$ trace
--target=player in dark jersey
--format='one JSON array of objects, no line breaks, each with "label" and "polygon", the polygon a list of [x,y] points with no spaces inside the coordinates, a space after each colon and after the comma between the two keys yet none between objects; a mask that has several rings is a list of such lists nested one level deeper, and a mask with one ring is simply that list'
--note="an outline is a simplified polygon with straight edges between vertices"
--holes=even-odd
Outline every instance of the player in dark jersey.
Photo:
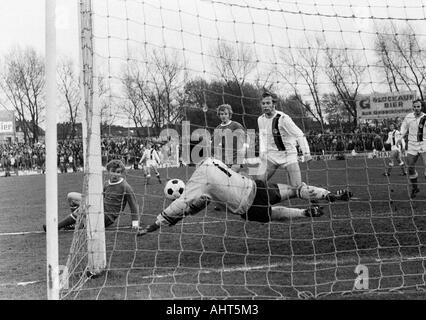
[{"label": "player in dark jersey", "polygon": [[235,121],[231,120],[233,112],[232,107],[228,104],[222,104],[217,107],[217,115],[221,122],[214,130],[214,157],[219,160],[223,161],[226,165],[234,171],[239,172],[242,167],[243,160],[245,157],[246,135],[246,130],[241,124]]},{"label": "player in dark jersey", "polygon": [[[139,212],[138,205],[135,194],[132,188],[126,180],[125,173],[125,167],[121,160],[111,160],[106,166],[110,178],[104,183],[103,191],[104,209],[104,217],[105,227],[111,226],[124,210],[127,204],[130,207],[132,223],[132,228],[137,229],[139,228]],[[67,197],[71,212],[71,214],[58,223],[58,229],[73,229],[78,216],[80,214],[81,210],[80,206],[82,198],[81,194],[77,192],[69,192]],[[46,227],[44,224],[43,228],[46,232]]]}]

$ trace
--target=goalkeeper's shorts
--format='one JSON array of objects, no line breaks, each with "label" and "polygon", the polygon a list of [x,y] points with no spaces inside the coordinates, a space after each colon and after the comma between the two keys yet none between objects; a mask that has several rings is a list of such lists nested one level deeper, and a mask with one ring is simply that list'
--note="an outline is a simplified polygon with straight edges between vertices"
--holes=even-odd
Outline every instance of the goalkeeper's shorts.
[{"label": "goalkeeper's shorts", "polygon": [[246,214],[241,215],[242,218],[249,221],[254,221],[266,223],[271,220],[270,214],[271,210],[271,205],[281,202],[281,198],[278,186],[276,183],[266,183],[260,180],[256,180],[256,194],[253,202]]}]

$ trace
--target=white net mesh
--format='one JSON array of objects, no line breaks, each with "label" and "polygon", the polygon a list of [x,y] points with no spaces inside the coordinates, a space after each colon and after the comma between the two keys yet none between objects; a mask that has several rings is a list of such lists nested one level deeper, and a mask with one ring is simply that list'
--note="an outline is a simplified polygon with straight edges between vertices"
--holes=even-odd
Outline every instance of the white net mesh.
[{"label": "white net mesh", "polygon": [[[214,210],[214,205],[170,228],[164,228],[140,238],[128,227],[131,223],[128,208],[106,232],[107,267],[104,274],[90,280],[87,276],[87,242],[85,229],[75,230],[68,261],[69,287],[61,292],[64,298],[172,299],[257,298],[279,299],[317,297],[325,295],[420,290],[425,284],[425,242],[426,220],[423,210],[424,197],[421,193],[414,199],[410,199],[410,181],[395,168],[388,177],[382,175],[389,166],[389,147],[385,144],[390,120],[399,122],[410,111],[413,96],[423,99],[425,75],[425,3],[421,1],[296,1],[241,0],[227,1],[175,0],[171,1],[103,0],[92,2],[93,29],[89,30],[94,42],[94,55],[101,107],[103,163],[115,158],[123,159],[128,169],[127,180],[135,192],[143,225],[150,224],[169,203],[163,195],[164,183],[173,177],[186,182],[195,170],[182,155],[182,142],[169,141],[159,136],[163,129],[174,129],[182,136],[183,121],[190,121],[190,131],[206,129],[212,132],[220,122],[216,112],[216,107],[225,102],[233,107],[233,119],[248,129],[256,129],[261,110],[258,99],[265,88],[279,95],[278,109],[290,115],[307,137],[314,160],[308,164],[300,163],[304,182],[334,191],[348,187],[356,197],[348,202],[337,202],[325,206],[325,215],[316,219],[292,219],[264,224],[243,220],[227,211]],[[159,169],[162,185],[153,174],[149,185],[137,164],[142,155],[141,146],[150,142],[159,145],[162,165]],[[366,114],[358,102],[374,93],[397,97],[379,112]],[[307,201],[291,199],[283,204],[292,207],[307,207]],[[274,175],[273,182],[287,183],[286,171],[280,170]],[[257,143],[252,153],[258,153]]]}]

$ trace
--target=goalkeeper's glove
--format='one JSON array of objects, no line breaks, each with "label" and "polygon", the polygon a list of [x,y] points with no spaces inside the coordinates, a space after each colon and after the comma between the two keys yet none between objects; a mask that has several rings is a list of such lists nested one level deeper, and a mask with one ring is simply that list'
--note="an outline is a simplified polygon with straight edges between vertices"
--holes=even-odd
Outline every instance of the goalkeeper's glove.
[{"label": "goalkeeper's glove", "polygon": [[149,225],[143,229],[142,228],[139,232],[138,230],[137,236],[141,236],[146,234],[157,230],[160,226],[155,223],[150,225]]}]

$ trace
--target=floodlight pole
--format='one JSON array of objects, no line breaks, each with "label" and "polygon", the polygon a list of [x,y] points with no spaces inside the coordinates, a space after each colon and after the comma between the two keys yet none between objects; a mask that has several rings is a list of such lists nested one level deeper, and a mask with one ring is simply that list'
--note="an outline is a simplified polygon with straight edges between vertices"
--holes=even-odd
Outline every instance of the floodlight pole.
[{"label": "floodlight pole", "polygon": [[56,4],[56,0],[45,0],[45,65],[46,99],[46,133],[45,137],[46,155],[46,169],[45,184],[46,206],[46,249],[47,271],[47,298],[50,300],[59,300],[59,270],[58,237],[58,206],[57,175],[57,131],[56,78],[56,20],[55,16]]}]

